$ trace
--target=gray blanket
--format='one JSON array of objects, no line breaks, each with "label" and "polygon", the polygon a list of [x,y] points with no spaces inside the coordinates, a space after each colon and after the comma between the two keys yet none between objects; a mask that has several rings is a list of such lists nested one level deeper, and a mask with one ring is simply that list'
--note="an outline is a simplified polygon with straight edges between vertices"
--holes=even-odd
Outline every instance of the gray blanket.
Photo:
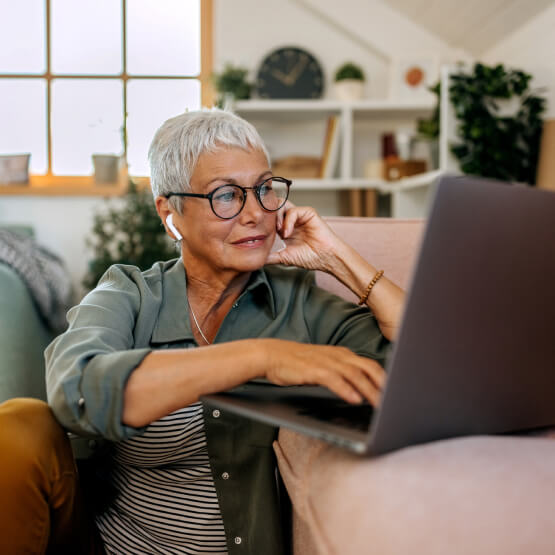
[{"label": "gray blanket", "polygon": [[49,250],[37,244],[33,238],[9,231],[0,229],[0,262],[7,264],[17,272],[28,288],[41,316],[55,333],[63,332],[67,326],[66,316],[67,310],[72,306],[72,288],[68,273],[61,259]]}]

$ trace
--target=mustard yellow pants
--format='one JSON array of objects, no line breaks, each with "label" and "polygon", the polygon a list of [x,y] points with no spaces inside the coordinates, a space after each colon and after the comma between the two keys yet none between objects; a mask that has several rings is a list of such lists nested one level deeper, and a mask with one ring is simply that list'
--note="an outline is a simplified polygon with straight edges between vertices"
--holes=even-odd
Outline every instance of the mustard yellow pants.
[{"label": "mustard yellow pants", "polygon": [[43,554],[100,555],[104,551],[92,517],[85,506],[79,484],[76,466],[68,438],[46,403],[35,399],[22,398],[10,400],[0,404],[0,555]]}]

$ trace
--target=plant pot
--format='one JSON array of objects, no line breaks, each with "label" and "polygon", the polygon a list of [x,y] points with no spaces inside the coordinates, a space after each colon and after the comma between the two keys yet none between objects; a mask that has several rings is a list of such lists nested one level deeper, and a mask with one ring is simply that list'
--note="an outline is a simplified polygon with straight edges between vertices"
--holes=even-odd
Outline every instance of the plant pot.
[{"label": "plant pot", "polygon": [[486,97],[486,102],[490,113],[494,116],[500,118],[515,118],[520,109],[522,101],[520,97],[514,96],[507,99]]},{"label": "plant pot", "polygon": [[0,184],[28,184],[29,180],[29,162],[31,154],[29,153],[23,153],[25,154],[0,155]]},{"label": "plant pot", "polygon": [[334,84],[334,94],[337,99],[343,101],[354,101],[362,99],[364,95],[364,82],[356,79],[345,79],[340,81],[336,81]]},{"label": "plant pot", "polygon": [[121,156],[110,154],[93,154],[92,157],[94,169],[94,179],[97,184],[112,184],[118,182]]}]

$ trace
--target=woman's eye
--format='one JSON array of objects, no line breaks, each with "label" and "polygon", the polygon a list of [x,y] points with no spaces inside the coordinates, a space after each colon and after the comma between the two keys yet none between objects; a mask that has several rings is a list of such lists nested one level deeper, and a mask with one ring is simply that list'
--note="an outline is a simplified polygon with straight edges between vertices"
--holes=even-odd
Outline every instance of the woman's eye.
[{"label": "woman's eye", "polygon": [[238,194],[238,192],[234,189],[224,189],[226,190],[218,191],[214,196],[214,200],[218,202],[231,202],[237,198]]},{"label": "woman's eye", "polygon": [[259,193],[261,196],[265,196],[269,194],[272,190],[272,186],[268,184],[265,184],[259,187]]}]

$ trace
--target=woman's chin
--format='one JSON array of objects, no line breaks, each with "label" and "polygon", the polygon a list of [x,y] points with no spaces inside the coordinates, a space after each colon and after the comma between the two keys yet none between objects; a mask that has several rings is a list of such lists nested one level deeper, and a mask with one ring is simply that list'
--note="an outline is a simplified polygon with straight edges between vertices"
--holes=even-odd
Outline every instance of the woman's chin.
[{"label": "woman's chin", "polygon": [[262,249],[259,249],[237,253],[233,258],[232,262],[233,266],[239,270],[239,271],[248,272],[257,270],[263,267],[266,263],[270,250],[266,248]]}]

